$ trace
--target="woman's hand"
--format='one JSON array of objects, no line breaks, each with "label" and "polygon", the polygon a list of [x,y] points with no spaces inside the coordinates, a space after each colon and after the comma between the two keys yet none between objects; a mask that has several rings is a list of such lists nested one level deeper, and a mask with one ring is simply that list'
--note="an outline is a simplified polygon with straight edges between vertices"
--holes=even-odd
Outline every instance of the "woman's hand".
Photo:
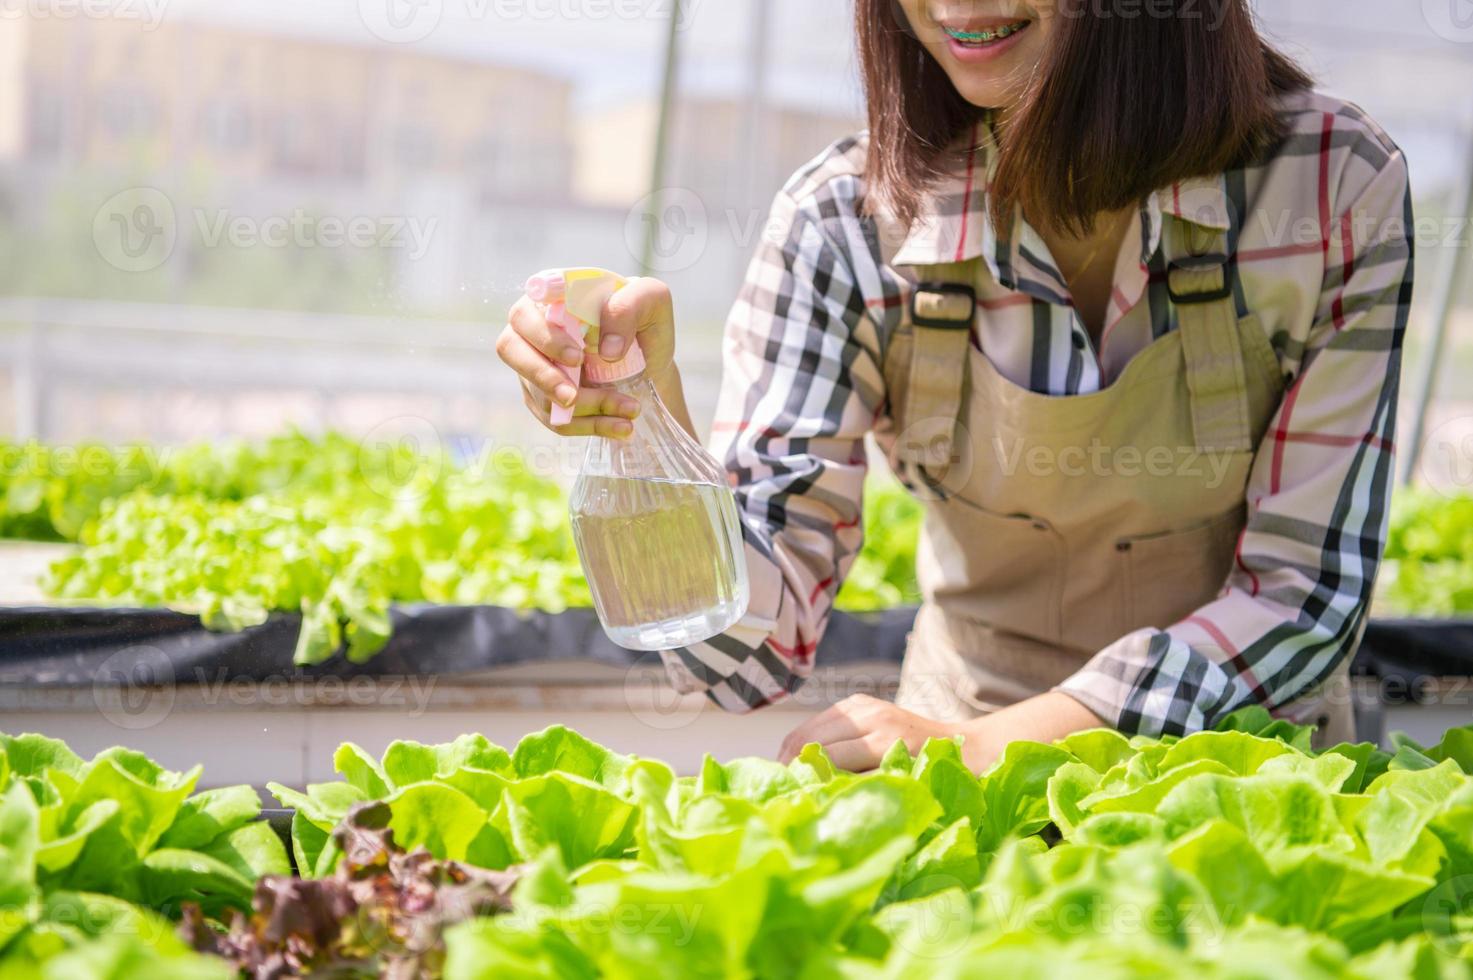
[{"label": "woman's hand", "polygon": [[993,764],[1012,740],[1052,742],[1078,731],[1106,726],[1103,720],[1067,694],[1051,691],[1025,700],[994,713],[967,722],[953,723],[936,722],[869,695],[852,695],[798,726],[784,741],[778,758],[786,765],[811,741],[821,744],[837,767],[858,772],[874,769],[897,739],[903,741],[914,755],[928,739],[963,735],[962,758],[973,772],[981,772]]},{"label": "woman's hand", "polygon": [[[576,339],[548,321],[536,303],[524,295],[512,308],[507,326],[497,338],[496,353],[520,376],[527,406],[542,424],[559,435],[625,437],[632,432],[632,420],[638,414],[639,402],[610,388],[574,388],[557,366],[580,367],[586,357],[601,357],[611,361],[620,359],[634,342],[640,344],[647,364],[646,371],[668,403],[673,400],[683,405],[683,397],[674,397],[680,386],[673,364],[674,344],[673,303],[667,285],[652,278],[634,278],[610,296],[601,311],[598,352],[584,351]],[[550,403],[554,401],[574,409],[574,418],[567,425],[553,426],[550,421]]]},{"label": "woman's hand", "polygon": [[914,754],[930,738],[946,737],[954,733],[955,727],[914,714],[891,703],[865,694],[856,694],[848,697],[801,724],[785,738],[779,754],[779,762],[788,763],[811,741],[821,744],[834,764],[849,771],[864,771],[876,768],[895,741],[902,740]]}]

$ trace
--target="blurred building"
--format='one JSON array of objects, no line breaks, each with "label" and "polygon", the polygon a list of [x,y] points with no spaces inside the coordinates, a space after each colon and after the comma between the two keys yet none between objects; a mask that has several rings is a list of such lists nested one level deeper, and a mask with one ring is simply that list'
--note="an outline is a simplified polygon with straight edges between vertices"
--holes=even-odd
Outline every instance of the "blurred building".
[{"label": "blurred building", "polygon": [[152,30],[121,18],[7,18],[0,55],[0,157],[53,167],[123,167],[153,170],[201,169],[221,178],[254,181],[315,180],[391,187],[431,175],[473,176],[487,195],[561,201],[570,189],[573,150],[567,137],[572,86],[567,79],[531,70],[421,53],[409,46],[373,47],[241,30],[169,17]]}]

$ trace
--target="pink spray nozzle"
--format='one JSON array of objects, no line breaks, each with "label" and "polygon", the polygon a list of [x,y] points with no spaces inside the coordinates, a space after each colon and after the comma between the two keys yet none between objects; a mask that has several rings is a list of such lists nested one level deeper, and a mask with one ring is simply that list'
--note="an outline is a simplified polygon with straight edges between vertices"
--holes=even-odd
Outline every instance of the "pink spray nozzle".
[{"label": "pink spray nozzle", "polygon": [[561,270],[547,270],[534,275],[527,280],[524,286],[525,293],[536,302],[547,303],[558,301],[562,299],[564,295],[566,282],[564,275]]},{"label": "pink spray nozzle", "polygon": [[[581,345],[588,326],[566,310],[564,302],[560,298],[547,304],[546,309],[546,319],[557,329],[561,330],[573,343]],[[555,403],[549,407],[552,425],[563,425],[572,421],[574,411],[571,407]],[[575,388],[581,385],[581,369],[554,362],[554,365]]]},{"label": "pink spray nozzle", "polygon": [[583,322],[568,312],[562,300],[556,300],[548,304],[544,315],[548,321],[565,331],[573,341],[581,344],[583,337],[590,325]]}]

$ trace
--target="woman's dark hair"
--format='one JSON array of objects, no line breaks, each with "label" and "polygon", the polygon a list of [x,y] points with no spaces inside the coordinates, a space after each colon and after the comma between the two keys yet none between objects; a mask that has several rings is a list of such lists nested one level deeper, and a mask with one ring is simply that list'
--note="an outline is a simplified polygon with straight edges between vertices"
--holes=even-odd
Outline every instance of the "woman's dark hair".
[{"label": "woman's dark hair", "polygon": [[[1132,4],[1132,17],[1107,0],[1060,0],[1049,49],[1000,136],[1000,156],[990,198],[995,219],[1011,214],[1017,204],[1040,227],[1086,233],[1098,213],[1133,207],[1152,191],[1187,178],[1220,172],[1251,160],[1274,144],[1283,134],[1273,98],[1313,84],[1303,70],[1260,38],[1246,0],[1152,0]],[[966,102],[912,31],[897,0],[856,0],[856,22],[870,133],[867,170],[869,191],[906,224],[914,220],[926,190],[947,171],[946,153],[984,111]]]}]

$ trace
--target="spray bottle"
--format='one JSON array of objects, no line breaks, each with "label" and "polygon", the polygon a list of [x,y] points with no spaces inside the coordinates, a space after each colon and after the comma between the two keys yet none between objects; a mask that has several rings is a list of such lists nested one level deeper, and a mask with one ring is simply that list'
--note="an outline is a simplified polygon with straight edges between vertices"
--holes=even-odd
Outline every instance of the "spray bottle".
[{"label": "spray bottle", "polygon": [[[549,322],[583,343],[588,353],[582,370],[559,366],[573,385],[613,388],[640,401],[640,409],[628,439],[591,438],[569,501],[575,543],[602,626],[615,643],[634,650],[665,650],[702,641],[730,629],[745,613],[749,598],[749,581],[736,505],[722,466],[673,419],[645,372],[645,359],[637,341],[619,361],[607,362],[597,356],[598,324],[604,303],[626,280],[603,269],[578,268],[544,271],[527,280],[526,294],[541,305]],[[553,405],[553,424],[564,424],[572,418],[572,409]]]}]

